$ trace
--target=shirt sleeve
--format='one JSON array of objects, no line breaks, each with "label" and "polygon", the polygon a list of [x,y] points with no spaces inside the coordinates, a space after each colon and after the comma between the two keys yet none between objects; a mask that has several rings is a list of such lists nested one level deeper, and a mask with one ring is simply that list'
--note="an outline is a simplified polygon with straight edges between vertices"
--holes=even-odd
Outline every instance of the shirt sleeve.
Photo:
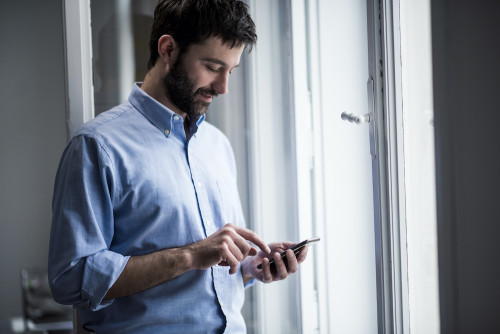
[{"label": "shirt sleeve", "polygon": [[255,277],[254,279],[252,279],[249,281],[245,283],[244,284],[245,289],[250,287],[254,285],[256,281]]},{"label": "shirt sleeve", "polygon": [[96,311],[111,304],[112,300],[102,301],[105,295],[124,269],[129,257],[109,250],[113,236],[114,227],[113,210],[114,181],[113,174],[114,170],[111,159],[97,140],[88,136],[80,135],[72,139],[62,156],[56,177],[52,207],[53,213],[49,251],[49,281],[54,299],[63,304],[71,304]]}]

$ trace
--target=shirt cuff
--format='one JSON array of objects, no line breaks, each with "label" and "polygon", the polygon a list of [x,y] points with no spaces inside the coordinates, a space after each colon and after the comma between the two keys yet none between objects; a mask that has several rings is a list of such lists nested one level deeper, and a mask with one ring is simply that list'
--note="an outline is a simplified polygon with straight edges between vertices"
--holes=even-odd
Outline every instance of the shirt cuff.
[{"label": "shirt cuff", "polygon": [[130,257],[126,256],[107,250],[103,250],[91,256],[87,257],[83,278],[82,287],[82,293],[88,295],[83,297],[88,300],[88,306],[90,310],[95,311],[103,308],[112,304],[113,300],[103,300],[107,292],[116,281],[125,267]]},{"label": "shirt cuff", "polygon": [[252,279],[249,281],[245,283],[244,284],[244,288],[246,288],[250,287],[254,285],[256,281],[255,277],[254,279]]}]

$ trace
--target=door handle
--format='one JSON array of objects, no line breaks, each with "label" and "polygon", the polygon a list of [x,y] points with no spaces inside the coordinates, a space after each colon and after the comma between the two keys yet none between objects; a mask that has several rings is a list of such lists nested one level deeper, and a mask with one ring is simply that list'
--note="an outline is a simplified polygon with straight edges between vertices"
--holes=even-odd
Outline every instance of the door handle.
[{"label": "door handle", "polygon": [[358,124],[358,125],[362,123],[370,123],[370,122],[372,118],[372,113],[367,113],[363,115],[357,115],[352,113],[348,113],[344,111],[341,115],[342,120],[346,120],[347,121]]}]

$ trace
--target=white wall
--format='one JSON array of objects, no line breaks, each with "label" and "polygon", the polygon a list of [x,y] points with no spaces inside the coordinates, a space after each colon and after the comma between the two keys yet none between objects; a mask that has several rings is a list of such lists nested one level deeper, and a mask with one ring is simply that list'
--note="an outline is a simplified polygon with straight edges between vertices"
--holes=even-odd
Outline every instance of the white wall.
[{"label": "white wall", "polygon": [[43,1],[31,0],[19,1],[9,0],[0,2],[0,175],[0,293],[2,299],[0,306],[0,332],[4,333],[9,316],[21,316],[21,302],[19,269],[23,267],[39,266],[46,267],[51,216],[52,189],[58,161],[66,142],[63,29],[61,0],[51,0]]}]

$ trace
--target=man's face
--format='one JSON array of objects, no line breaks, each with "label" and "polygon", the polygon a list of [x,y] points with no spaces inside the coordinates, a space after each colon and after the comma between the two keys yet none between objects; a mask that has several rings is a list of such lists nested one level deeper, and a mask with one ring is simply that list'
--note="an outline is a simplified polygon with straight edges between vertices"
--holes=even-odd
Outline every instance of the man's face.
[{"label": "man's face", "polygon": [[180,56],[170,70],[165,76],[163,80],[166,95],[175,106],[179,108],[179,111],[186,113],[191,119],[195,119],[205,113],[213,98],[221,94],[226,94],[228,91],[228,79],[229,75],[239,64],[241,55],[244,47],[236,47],[231,49],[227,45],[223,45],[219,38],[211,37],[201,44],[193,44]]}]

